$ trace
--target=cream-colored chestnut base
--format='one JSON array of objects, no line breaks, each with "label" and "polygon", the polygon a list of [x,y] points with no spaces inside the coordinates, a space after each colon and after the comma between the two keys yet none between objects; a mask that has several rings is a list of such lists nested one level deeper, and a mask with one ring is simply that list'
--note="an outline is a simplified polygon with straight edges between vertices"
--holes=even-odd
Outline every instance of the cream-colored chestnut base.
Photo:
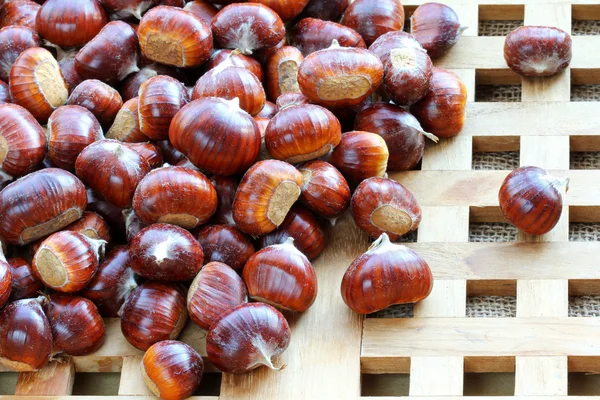
[{"label": "cream-colored chestnut base", "polygon": [[188,315],[187,308],[184,308],[182,313],[173,330],[169,336],[169,339],[174,340],[176,340],[185,326],[188,318]]},{"label": "cream-colored chestnut base", "polygon": [[140,365],[140,366],[140,368],[141,374],[146,385],[150,390],[156,397],[161,397],[160,393],[160,389],[158,387],[152,380],[148,375],[144,364],[143,359]]},{"label": "cream-colored chestnut base", "polygon": [[391,232],[398,235],[402,235],[410,231],[413,224],[413,220],[407,213],[392,206],[386,204],[377,208],[371,215],[371,221],[375,226],[384,231]]},{"label": "cream-colored chestnut base", "polygon": [[34,73],[34,76],[40,88],[43,95],[48,103],[54,108],[64,105],[66,103],[68,96],[68,89],[65,84],[64,79],[61,74],[57,63],[54,61],[45,61],[38,65]]},{"label": "cream-colored chestnut base", "polygon": [[162,223],[176,225],[186,229],[190,229],[194,228],[198,225],[199,219],[191,215],[182,213],[180,214],[168,214],[163,216],[158,219],[158,223]]},{"label": "cream-colored chestnut base", "polygon": [[278,187],[274,191],[271,197],[268,205],[267,214],[268,219],[275,225],[278,226],[282,223],[291,207],[300,196],[300,187],[294,182],[286,180],[280,183]]},{"label": "cream-colored chestnut base", "polygon": [[20,236],[23,243],[26,244],[55,232],[77,220],[82,217],[82,211],[76,208],[72,208],[67,210],[58,216],[50,220],[38,225],[24,229]]},{"label": "cream-colored chestnut base", "polygon": [[98,240],[100,240],[100,238],[97,231],[91,228],[88,228],[81,231],[79,232],[83,235],[91,239]]},{"label": "cream-colored chestnut base", "polygon": [[25,372],[34,371],[36,370],[29,365],[28,364],[16,361],[13,361],[3,357],[0,357],[0,364],[4,365],[5,366],[9,369],[13,371]]},{"label": "cream-colored chestnut base", "polygon": [[3,164],[6,158],[7,154],[9,150],[8,142],[4,136],[0,135],[0,166]]},{"label": "cream-colored chestnut base", "polygon": [[296,164],[315,159],[319,158],[331,152],[333,148],[332,144],[328,144],[317,150],[309,153],[295,156],[289,158],[285,160],[287,162],[291,164]]},{"label": "cream-colored chestnut base", "polygon": [[278,67],[278,71],[279,87],[281,94],[292,92],[300,92],[298,81],[298,72],[299,66],[295,60],[287,60],[280,63]]},{"label": "cream-colored chestnut base", "polygon": [[322,100],[329,100],[329,101],[345,99],[354,99],[359,98],[371,90],[371,83],[369,79],[361,75],[347,75],[345,76],[337,76],[331,77],[322,82],[319,87],[317,93]]},{"label": "cream-colored chestnut base", "polygon": [[113,139],[121,141],[126,141],[126,140],[136,126],[136,118],[130,110],[126,109],[121,109],[118,113],[116,117],[114,122],[106,134],[106,139]]},{"label": "cream-colored chestnut base", "polygon": [[303,191],[310,182],[312,178],[312,171],[305,169],[300,169],[300,171],[303,177],[303,185],[302,189]]},{"label": "cream-colored chestnut base", "polygon": [[158,33],[154,33],[149,35],[146,40],[145,53],[149,58],[160,63],[182,67],[185,66],[185,61],[183,48],[180,42],[166,35]]},{"label": "cream-colored chestnut base", "polygon": [[392,64],[394,68],[399,69],[411,69],[415,68],[417,64],[416,59],[416,49],[412,48],[395,48],[390,51],[390,59]]},{"label": "cream-colored chestnut base", "polygon": [[39,272],[44,283],[54,288],[62,287],[66,283],[68,278],[66,269],[58,257],[48,248],[43,247],[36,252],[35,260],[37,269]]}]

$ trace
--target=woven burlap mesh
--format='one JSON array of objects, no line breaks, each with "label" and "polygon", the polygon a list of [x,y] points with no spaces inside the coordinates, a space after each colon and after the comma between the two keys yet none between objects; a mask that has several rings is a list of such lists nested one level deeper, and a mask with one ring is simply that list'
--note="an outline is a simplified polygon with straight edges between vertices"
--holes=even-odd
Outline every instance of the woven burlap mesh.
[{"label": "woven burlap mesh", "polygon": [[508,35],[511,31],[523,25],[523,20],[484,20],[479,22],[479,36],[504,36]]}]

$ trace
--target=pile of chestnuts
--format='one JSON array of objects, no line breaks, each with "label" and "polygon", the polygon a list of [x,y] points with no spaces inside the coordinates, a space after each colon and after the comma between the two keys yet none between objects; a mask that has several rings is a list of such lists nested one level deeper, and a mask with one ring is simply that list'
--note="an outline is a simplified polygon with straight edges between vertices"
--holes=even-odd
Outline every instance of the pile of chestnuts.
[{"label": "pile of chestnuts", "polygon": [[[418,228],[422,213],[416,198],[402,184],[387,178],[387,171],[409,170],[419,166],[427,140],[457,136],[465,125],[466,87],[455,73],[435,66],[433,61],[450,50],[464,29],[452,8],[438,3],[423,3],[411,16],[410,34],[404,31],[405,12],[400,0],[257,0],[251,3],[216,0],[0,0],[0,238],[5,251],[0,257],[0,363],[16,371],[38,371],[56,354],[90,355],[103,345],[106,334],[103,318],[120,317],[122,334],[132,346],[145,351],[140,371],[152,393],[168,400],[191,396],[202,381],[203,360],[193,348],[176,340],[189,319],[206,331],[207,356],[215,367],[227,373],[244,373],[261,366],[280,369],[276,359],[290,344],[291,332],[285,314],[307,312],[319,294],[316,272],[311,263],[326,247],[326,226],[348,212],[359,228],[376,241],[350,265],[340,284],[343,301],[354,311],[365,315],[395,304],[423,301],[433,288],[430,266],[415,251],[394,242]],[[528,168],[509,175],[499,197],[508,220],[529,233],[540,234],[552,229],[561,212],[560,181],[547,177],[542,169]],[[568,65],[571,38],[555,28],[527,27],[509,34],[505,49],[508,66],[525,75],[549,75]],[[524,184],[541,187],[533,201]],[[530,41],[537,54],[516,51]]]}]

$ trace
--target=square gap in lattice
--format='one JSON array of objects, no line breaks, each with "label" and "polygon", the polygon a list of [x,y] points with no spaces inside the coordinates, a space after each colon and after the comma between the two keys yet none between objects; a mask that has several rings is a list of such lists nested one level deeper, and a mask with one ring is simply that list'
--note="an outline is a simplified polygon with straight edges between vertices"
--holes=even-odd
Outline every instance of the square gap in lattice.
[{"label": "square gap in lattice", "polygon": [[596,151],[588,151],[584,152],[570,152],[570,169],[574,170],[578,170],[593,169],[593,170],[600,169],[600,152]]},{"label": "square gap in lattice", "polygon": [[409,395],[409,388],[410,374],[362,374],[361,395],[366,397],[370,396],[377,397],[387,396],[394,397],[401,397]]},{"label": "square gap in lattice", "polygon": [[600,84],[593,82],[591,83],[586,83],[578,84],[574,83],[571,85],[571,89],[570,100],[574,102],[593,102],[600,101]]},{"label": "square gap in lattice", "polygon": [[464,385],[463,396],[513,396],[515,389],[515,373],[501,372],[503,373],[465,373],[464,378]]},{"label": "square gap in lattice", "polygon": [[75,376],[72,395],[85,396],[117,396],[121,377],[121,373],[76,373]]},{"label": "square gap in lattice", "polygon": [[572,20],[571,35],[577,36],[600,35],[600,5],[595,4],[593,5],[572,5]]},{"label": "square gap in lattice", "polygon": [[475,296],[473,297],[467,297],[466,310],[466,316],[474,318],[512,318],[516,317],[516,296]]},{"label": "square gap in lattice", "polygon": [[514,5],[510,4],[504,5],[479,5],[479,36],[505,36],[513,30],[523,25],[524,19],[524,5]]},{"label": "square gap in lattice", "polygon": [[472,160],[472,170],[505,170],[509,171],[519,167],[520,159],[520,155],[518,151],[504,151],[500,152],[474,152]]},{"label": "square gap in lattice", "polygon": [[475,90],[475,102],[521,102],[522,96],[522,88],[521,84],[507,83],[498,84],[494,83],[495,84],[477,84]]},{"label": "square gap in lattice", "polygon": [[512,242],[517,241],[518,230],[513,225],[503,222],[475,222],[469,224],[469,242]]},{"label": "square gap in lattice", "polygon": [[600,374],[580,372],[570,372],[568,375],[568,396],[600,396]]},{"label": "square gap in lattice", "polygon": [[588,223],[590,222],[569,222],[569,241],[576,241],[585,242],[596,241],[600,241],[600,223],[596,222]]},{"label": "square gap in lattice", "polygon": [[18,373],[14,372],[0,372],[0,396],[5,395],[13,395],[15,394],[18,376]]}]

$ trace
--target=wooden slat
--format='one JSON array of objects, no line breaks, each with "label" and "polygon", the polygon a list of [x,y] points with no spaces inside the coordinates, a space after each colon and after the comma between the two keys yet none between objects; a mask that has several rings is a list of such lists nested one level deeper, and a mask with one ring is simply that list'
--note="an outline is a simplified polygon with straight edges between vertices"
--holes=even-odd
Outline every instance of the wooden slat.
[{"label": "wooden slat", "polygon": [[57,361],[53,361],[40,370],[33,372],[25,372],[19,373],[17,383],[15,394],[23,396],[32,396],[36,395],[45,396],[69,396],[72,392],[75,375],[75,369],[73,363],[68,359]]},{"label": "wooden slat", "polygon": [[141,375],[140,365],[143,357],[141,356],[128,356],[123,359],[123,363],[118,393],[120,395],[152,396],[152,393],[145,383]]}]

